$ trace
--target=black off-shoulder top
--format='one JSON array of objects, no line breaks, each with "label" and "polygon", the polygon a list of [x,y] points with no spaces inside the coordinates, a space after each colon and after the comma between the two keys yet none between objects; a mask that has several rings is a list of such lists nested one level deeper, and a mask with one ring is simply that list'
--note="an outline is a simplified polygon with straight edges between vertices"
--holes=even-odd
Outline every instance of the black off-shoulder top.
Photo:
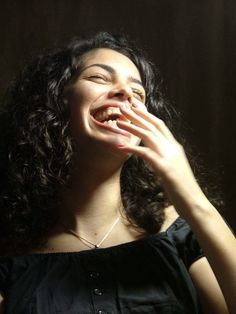
[{"label": "black off-shoulder top", "polygon": [[138,314],[167,314],[202,313],[199,304],[197,294],[187,270],[193,262],[202,257],[203,253],[194,235],[189,226],[180,216],[166,231],[131,242],[111,247],[77,252],[32,254],[24,256],[6,257],[0,257],[0,289],[5,297],[5,314],[12,314],[108,314],[127,313]]}]

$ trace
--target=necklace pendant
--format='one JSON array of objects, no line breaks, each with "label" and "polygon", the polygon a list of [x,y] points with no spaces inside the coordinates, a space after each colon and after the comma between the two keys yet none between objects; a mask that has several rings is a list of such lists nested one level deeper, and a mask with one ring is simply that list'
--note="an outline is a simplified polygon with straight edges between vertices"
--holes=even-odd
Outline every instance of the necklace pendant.
[{"label": "necklace pendant", "polygon": [[73,235],[77,238],[84,244],[91,249],[99,249],[102,244],[107,238],[111,233],[115,226],[116,226],[120,219],[120,215],[119,215],[112,225],[108,231],[104,236],[101,241],[97,244],[95,244],[79,235],[79,234],[72,230],[67,228],[66,226],[62,224],[66,231],[67,232]]}]

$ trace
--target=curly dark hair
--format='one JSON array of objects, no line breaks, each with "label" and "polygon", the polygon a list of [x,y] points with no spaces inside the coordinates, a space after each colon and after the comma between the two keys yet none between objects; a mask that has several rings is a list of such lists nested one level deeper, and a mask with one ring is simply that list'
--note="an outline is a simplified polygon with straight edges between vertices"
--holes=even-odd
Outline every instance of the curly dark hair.
[{"label": "curly dark hair", "polygon": [[[163,98],[160,88],[161,80],[158,72],[154,66],[135,45],[131,45],[123,36],[112,35],[103,31],[91,37],[84,39],[75,38],[67,46],[39,57],[23,70],[10,88],[0,109],[0,171],[1,175],[0,192],[0,244],[3,254],[7,252],[22,253],[41,244],[40,240],[57,222],[57,212],[60,202],[59,187],[69,183],[71,170],[73,166],[73,142],[70,132],[68,107],[63,102],[63,92],[66,85],[79,72],[83,55],[90,50],[98,48],[108,48],[118,51],[132,60],[139,70],[146,92],[146,105],[149,111],[165,121],[173,132],[172,117],[174,110]],[[125,162],[121,174],[121,187],[123,204],[131,223],[143,229],[148,233],[154,233],[159,230],[164,218],[163,210],[167,202],[164,192],[156,177],[143,160],[133,155]]]}]

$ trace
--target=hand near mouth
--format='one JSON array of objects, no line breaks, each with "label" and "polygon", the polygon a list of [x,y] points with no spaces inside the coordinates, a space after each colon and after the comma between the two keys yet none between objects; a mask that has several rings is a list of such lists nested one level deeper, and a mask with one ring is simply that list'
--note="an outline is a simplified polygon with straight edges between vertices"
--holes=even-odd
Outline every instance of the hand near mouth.
[{"label": "hand near mouth", "polygon": [[119,146],[119,149],[129,154],[135,154],[142,158],[150,164],[160,179],[167,194],[170,200],[177,210],[182,216],[186,215],[183,209],[193,207],[193,204],[205,203],[207,200],[205,196],[197,183],[182,146],[175,138],[164,122],[153,115],[146,110],[140,107],[133,107],[130,109],[123,107],[120,110],[123,115],[133,123],[130,124],[118,119],[117,122],[118,127],[127,131],[138,137],[144,142],[145,146],[136,146],[129,143]]}]

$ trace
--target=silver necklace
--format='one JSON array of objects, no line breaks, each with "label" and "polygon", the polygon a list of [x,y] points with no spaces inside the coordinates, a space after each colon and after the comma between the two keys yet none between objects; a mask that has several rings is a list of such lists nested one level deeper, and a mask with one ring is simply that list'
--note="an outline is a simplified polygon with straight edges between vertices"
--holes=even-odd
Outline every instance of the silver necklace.
[{"label": "silver necklace", "polygon": [[68,229],[63,223],[63,226],[67,232],[75,236],[76,237],[84,244],[88,247],[94,249],[98,249],[111,233],[114,228],[118,223],[120,219],[120,215],[119,215],[109,229],[100,241],[96,244],[95,244],[88,240],[83,237],[76,232],[70,229]]}]

